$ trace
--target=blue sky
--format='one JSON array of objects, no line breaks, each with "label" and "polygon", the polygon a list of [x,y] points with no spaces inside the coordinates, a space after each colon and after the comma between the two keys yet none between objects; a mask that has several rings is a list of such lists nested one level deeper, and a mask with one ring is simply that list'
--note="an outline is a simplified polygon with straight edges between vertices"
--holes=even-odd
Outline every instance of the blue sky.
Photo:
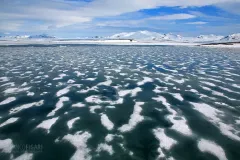
[{"label": "blue sky", "polygon": [[0,0],[0,35],[28,35],[45,33],[59,37],[68,37],[70,38],[96,36],[105,36],[121,32],[126,32],[142,30],[147,30],[162,33],[174,33],[186,36],[193,36],[203,34],[214,34],[225,35],[240,32],[240,0],[40,0]]}]

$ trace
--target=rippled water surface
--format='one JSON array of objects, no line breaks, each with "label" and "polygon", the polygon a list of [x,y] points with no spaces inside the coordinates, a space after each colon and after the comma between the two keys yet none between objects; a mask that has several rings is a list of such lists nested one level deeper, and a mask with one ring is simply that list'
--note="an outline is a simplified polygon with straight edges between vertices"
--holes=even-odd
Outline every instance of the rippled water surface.
[{"label": "rippled water surface", "polygon": [[154,159],[183,160],[236,160],[240,159],[240,49],[211,49],[199,47],[123,46],[83,46],[51,47],[0,47],[0,159],[41,160],[59,160],[63,159],[86,160],[150,160]]}]

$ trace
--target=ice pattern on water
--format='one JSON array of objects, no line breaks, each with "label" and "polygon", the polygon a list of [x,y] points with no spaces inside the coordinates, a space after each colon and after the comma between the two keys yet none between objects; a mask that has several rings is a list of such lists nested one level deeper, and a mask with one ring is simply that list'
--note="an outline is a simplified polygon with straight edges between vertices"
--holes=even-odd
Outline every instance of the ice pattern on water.
[{"label": "ice pattern on water", "polygon": [[[65,48],[55,47],[10,47],[0,48],[1,54],[0,65],[0,117],[0,129],[4,135],[0,140],[0,152],[7,154],[13,159],[19,159],[23,157],[33,158],[36,153],[24,153],[17,155],[11,154],[18,142],[16,138],[21,138],[22,131],[18,136],[12,137],[7,128],[20,126],[27,129],[28,134],[33,135],[39,132],[43,135],[53,137],[52,143],[59,145],[65,145],[65,150],[71,144],[75,149],[70,159],[97,159],[103,157],[109,159],[122,157],[127,159],[142,158],[147,155],[144,153],[148,150],[148,158],[176,159],[181,151],[178,146],[185,146],[189,142],[194,143],[195,150],[202,154],[206,152],[220,159],[230,159],[235,146],[239,145],[240,141],[239,113],[240,109],[240,59],[239,50],[225,50],[193,47],[129,46],[70,46]],[[227,147],[220,139],[230,141],[233,146]],[[212,127],[207,132],[204,126]],[[197,130],[198,126],[203,128]]]}]

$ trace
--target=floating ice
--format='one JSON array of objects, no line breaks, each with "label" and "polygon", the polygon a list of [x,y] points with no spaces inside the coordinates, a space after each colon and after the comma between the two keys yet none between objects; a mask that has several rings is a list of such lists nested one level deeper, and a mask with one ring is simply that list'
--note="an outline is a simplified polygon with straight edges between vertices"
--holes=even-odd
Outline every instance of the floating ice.
[{"label": "floating ice", "polygon": [[167,119],[169,119],[171,123],[173,123],[172,127],[171,125],[171,129],[172,129],[180,133],[185,135],[190,136],[192,135],[192,131],[191,130],[187,124],[187,120],[182,116],[181,115],[181,119],[176,119],[176,118],[178,114],[175,110],[171,108],[171,106],[164,97],[160,96],[159,97],[151,98],[157,101],[158,102],[162,102],[162,103],[167,109],[171,114],[172,115],[166,115]]},{"label": "floating ice", "polygon": [[4,100],[1,102],[0,101],[0,105],[3,105],[8,104],[16,100],[16,98],[14,97],[8,97],[8,98]]},{"label": "floating ice", "polygon": [[134,97],[138,95],[136,94],[142,91],[142,89],[138,87],[136,88],[135,88],[131,90],[122,90],[118,92],[119,96],[122,97],[127,96],[125,95],[131,94],[131,97]]},{"label": "floating ice", "polygon": [[222,122],[219,115],[223,115],[223,112],[215,108],[210,106],[207,104],[201,103],[197,103],[191,102],[191,103],[194,107],[194,109],[201,113],[207,118],[208,118],[210,122],[211,122],[219,128],[222,134],[223,134],[234,140],[236,140],[240,141],[240,137],[237,135],[236,135],[232,133],[237,131],[230,125],[228,125]]},{"label": "floating ice", "polygon": [[25,153],[15,158],[14,160],[32,160],[33,156],[33,154],[31,153]]},{"label": "floating ice", "polygon": [[179,101],[183,101],[184,100],[180,93],[172,93],[172,94],[174,97],[175,98],[179,100]]},{"label": "floating ice", "polygon": [[73,126],[74,122],[80,119],[81,118],[78,117],[74,118],[68,121],[67,124],[69,129],[71,129]]},{"label": "floating ice", "polygon": [[43,105],[44,104],[44,100],[39,100],[41,101],[26,104],[22,105],[19,107],[14,108],[9,111],[10,113],[11,114],[16,113],[22,110],[33,107],[33,106],[37,106],[38,107]]},{"label": "floating ice", "polygon": [[144,84],[149,82],[153,82],[153,79],[149,77],[143,77],[143,80],[137,83],[138,86],[144,85]]},{"label": "floating ice", "polygon": [[130,131],[135,128],[137,124],[144,120],[144,117],[141,115],[140,114],[142,110],[141,106],[144,105],[144,102],[136,102],[134,106],[134,109],[132,115],[131,114],[130,119],[128,123],[129,124],[125,124],[119,128],[119,131],[123,132],[127,132]]},{"label": "floating ice", "polygon": [[50,128],[53,127],[51,126],[55,124],[58,119],[58,117],[55,118],[49,119],[48,119],[39,124],[36,128],[42,128],[48,131],[46,132],[49,133],[50,133]]},{"label": "floating ice", "polygon": [[110,121],[106,114],[102,114],[101,117],[101,122],[104,127],[109,130],[112,130],[114,128],[114,124]]},{"label": "floating ice", "polygon": [[94,105],[96,106],[90,106],[89,109],[90,107],[90,112],[93,113],[95,113],[96,108],[97,109],[101,109],[103,107],[99,105]]},{"label": "floating ice", "polygon": [[23,88],[9,88],[4,91],[5,94],[16,94],[20,92],[28,91],[31,87],[27,87]]},{"label": "floating ice", "polygon": [[63,140],[69,141],[72,145],[76,147],[76,150],[74,154],[71,158],[71,160],[91,160],[91,156],[89,155],[90,149],[87,148],[87,144],[86,144],[88,140],[88,139],[92,137],[90,133],[86,132],[78,132],[73,135],[69,134],[63,137]]},{"label": "floating ice", "polygon": [[54,78],[53,80],[57,80],[64,79],[62,78],[68,75],[65,74],[60,74],[59,77]]},{"label": "floating ice", "polygon": [[113,140],[114,136],[113,134],[108,134],[105,138],[106,143],[107,142],[111,142]]},{"label": "floating ice", "polygon": [[0,140],[0,151],[4,152],[5,153],[11,153],[14,147],[14,144],[13,144],[11,139],[7,139],[3,140]]},{"label": "floating ice", "polygon": [[19,118],[11,118],[1,124],[0,127],[2,127],[6,125],[11,124],[17,121]]},{"label": "floating ice", "polygon": [[85,104],[84,104],[80,102],[79,103],[73,104],[72,107],[77,107],[82,108],[80,107],[85,107]]},{"label": "floating ice", "polygon": [[198,148],[203,152],[207,152],[217,157],[218,157],[219,160],[227,160],[227,158],[225,154],[225,152],[222,148],[222,147],[211,141],[205,139],[201,139],[198,143]]},{"label": "floating ice", "polygon": [[69,98],[67,97],[61,97],[57,103],[55,109],[50,112],[47,116],[47,117],[55,115],[56,110],[57,111],[64,106],[64,102],[69,101]]},{"label": "floating ice", "polygon": [[98,152],[105,151],[109,153],[111,155],[113,155],[114,152],[112,146],[105,143],[100,143],[102,144],[99,144],[96,151]]}]

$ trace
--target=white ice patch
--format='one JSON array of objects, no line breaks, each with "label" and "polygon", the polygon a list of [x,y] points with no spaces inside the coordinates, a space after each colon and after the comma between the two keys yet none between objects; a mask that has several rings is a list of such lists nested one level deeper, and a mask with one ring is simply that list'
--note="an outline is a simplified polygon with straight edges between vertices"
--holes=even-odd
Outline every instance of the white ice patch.
[{"label": "white ice patch", "polygon": [[102,144],[99,144],[96,151],[98,152],[105,151],[109,153],[111,155],[113,155],[114,152],[112,146],[105,143],[100,143]]},{"label": "white ice patch", "polygon": [[58,119],[58,117],[50,119],[48,119],[39,124],[36,128],[42,128],[48,131],[47,132],[48,134],[50,132],[50,128],[51,128],[53,124],[55,124]]},{"label": "white ice patch", "polygon": [[217,157],[218,157],[219,160],[227,160],[227,158],[225,154],[225,152],[222,147],[211,141],[203,139],[201,139],[198,143],[198,147],[201,152],[207,152]]},{"label": "white ice patch", "polygon": [[33,107],[34,106],[38,107],[43,105],[44,104],[44,100],[39,100],[41,101],[26,104],[22,105],[19,107],[14,108],[9,111],[10,113],[11,114],[16,113],[22,110]]},{"label": "white ice patch", "polygon": [[200,82],[202,83],[212,87],[215,87],[216,85],[212,83],[204,81]]},{"label": "white ice patch", "polygon": [[113,140],[114,136],[113,134],[108,134],[105,138],[106,143],[107,142],[111,142]]},{"label": "white ice patch", "polygon": [[55,109],[50,112],[47,116],[47,117],[55,115],[56,110],[57,111],[64,106],[64,102],[69,101],[69,98],[67,97],[61,97],[57,103]]},{"label": "white ice patch", "polygon": [[118,100],[114,101],[105,101],[101,100],[101,97],[97,95],[93,95],[88,97],[84,100],[89,103],[102,104],[111,104],[109,105],[122,104],[123,102],[123,98],[119,98]]},{"label": "white ice patch", "polygon": [[67,124],[69,129],[71,129],[73,126],[74,122],[80,119],[81,118],[78,117],[74,118],[68,121]]},{"label": "white ice patch", "polygon": [[97,109],[101,109],[103,107],[99,105],[94,105],[96,106],[90,106],[89,109],[90,107],[90,112],[93,113],[95,113],[96,108]]},{"label": "white ice patch", "polygon": [[29,92],[28,91],[27,96],[34,96],[35,93],[33,92]]},{"label": "white ice patch", "polygon": [[20,92],[28,91],[31,87],[27,87],[23,88],[9,88],[4,91],[5,94],[16,94]]},{"label": "white ice patch", "polygon": [[[157,129],[153,129],[153,133],[155,137],[159,140],[159,148],[157,150],[159,154],[158,158],[165,158],[165,154],[163,153],[162,148],[166,150],[170,150],[172,147],[173,146],[178,143],[176,142],[178,141],[176,141],[173,139],[169,137],[164,133],[164,129],[158,128]],[[168,158],[170,160],[171,158],[172,157]]]},{"label": "white ice patch", "polygon": [[70,84],[75,83],[75,81],[71,79],[66,82]]},{"label": "white ice patch", "polygon": [[85,80],[91,81],[95,81],[97,79],[95,78],[88,78]]},{"label": "white ice patch", "polygon": [[108,130],[112,130],[114,128],[114,124],[110,121],[106,114],[102,114],[101,117],[101,122],[104,127]]},{"label": "white ice patch", "polygon": [[134,109],[132,115],[131,114],[130,119],[128,123],[129,124],[125,124],[118,129],[122,132],[126,132],[130,131],[136,127],[138,123],[139,123],[144,120],[144,117],[141,115],[140,114],[142,110],[141,106],[144,105],[144,102],[136,102],[134,106]]},{"label": "white ice patch", "polygon": [[236,84],[232,84],[233,87],[240,89],[240,85]]},{"label": "white ice patch", "polygon": [[59,77],[54,78],[53,80],[57,80],[64,79],[62,78],[68,75],[65,74],[60,74]]},{"label": "white ice patch", "polygon": [[56,93],[56,96],[59,97],[66,94],[70,91],[70,86],[68,86],[60,90]]},{"label": "white ice patch", "polygon": [[5,153],[11,153],[14,147],[14,144],[13,144],[11,139],[7,139],[3,140],[0,140],[0,151],[4,152]]},{"label": "white ice patch", "polygon": [[80,71],[76,71],[73,73],[76,73],[77,77],[79,77],[85,75],[85,74],[78,72]]},{"label": "white ice patch", "polygon": [[153,132],[155,136],[159,141],[160,143],[160,147],[165,149],[167,150],[171,149],[172,146],[176,144],[178,144],[176,143],[178,142],[173,139],[169,137],[164,133],[164,129],[160,128],[156,128],[158,129],[153,129]]},{"label": "white ice patch", "polygon": [[138,86],[144,85],[144,84],[149,82],[153,82],[153,79],[149,77],[143,77],[143,80],[137,83]]},{"label": "white ice patch", "polygon": [[122,90],[118,92],[119,96],[122,97],[127,96],[125,95],[131,94],[131,97],[134,97],[138,95],[136,94],[142,91],[142,89],[138,87],[136,88],[135,88],[131,90]]},{"label": "white ice patch", "polygon": [[33,154],[31,153],[25,153],[19,156],[12,160],[32,160],[33,156]]},{"label": "white ice patch", "polygon": [[3,105],[8,104],[16,100],[16,98],[14,97],[8,97],[8,98],[4,100],[1,102],[0,101],[0,105]]},{"label": "white ice patch", "polygon": [[0,77],[0,82],[4,82],[9,81],[8,77]]},{"label": "white ice patch", "polygon": [[218,110],[215,108],[203,103],[195,103],[191,102],[191,103],[194,107],[194,109],[203,114],[206,118],[220,129],[221,133],[225,135],[234,140],[236,140],[240,141],[240,137],[234,134],[233,132],[238,132],[230,125],[228,125],[220,121],[222,120],[217,116],[219,115],[223,115],[224,113],[222,111]]},{"label": "white ice patch", "polygon": [[164,97],[160,96],[158,97],[153,98],[151,99],[158,101],[156,102],[161,102],[167,109],[171,114],[172,115],[166,115],[167,119],[169,119],[171,123],[173,123],[172,127],[171,125],[171,129],[172,129],[180,133],[185,135],[190,136],[192,135],[192,131],[191,130],[187,124],[187,120],[182,116],[181,115],[181,119],[175,119],[178,117],[178,113],[173,109],[172,110],[171,106]]},{"label": "white ice patch", "polygon": [[173,97],[179,100],[179,101],[183,101],[184,100],[180,93],[172,93]]},{"label": "white ice patch", "polygon": [[108,81],[98,83],[97,86],[105,85],[106,86],[110,86],[112,84],[112,80],[108,79],[110,80],[106,80]]},{"label": "white ice patch", "polygon": [[0,127],[2,127],[6,125],[11,124],[17,121],[19,118],[11,118],[1,124]]},{"label": "white ice patch", "polygon": [[71,158],[71,160],[91,160],[91,156],[89,155],[90,149],[87,148],[87,144],[86,144],[88,140],[88,139],[92,137],[90,133],[86,132],[78,132],[73,135],[69,134],[63,137],[63,140],[69,141],[74,147],[75,145],[76,150],[74,154]]},{"label": "white ice patch", "polygon": [[85,107],[85,104],[84,104],[80,102],[79,103],[73,104],[72,107],[79,107],[80,108]]}]

